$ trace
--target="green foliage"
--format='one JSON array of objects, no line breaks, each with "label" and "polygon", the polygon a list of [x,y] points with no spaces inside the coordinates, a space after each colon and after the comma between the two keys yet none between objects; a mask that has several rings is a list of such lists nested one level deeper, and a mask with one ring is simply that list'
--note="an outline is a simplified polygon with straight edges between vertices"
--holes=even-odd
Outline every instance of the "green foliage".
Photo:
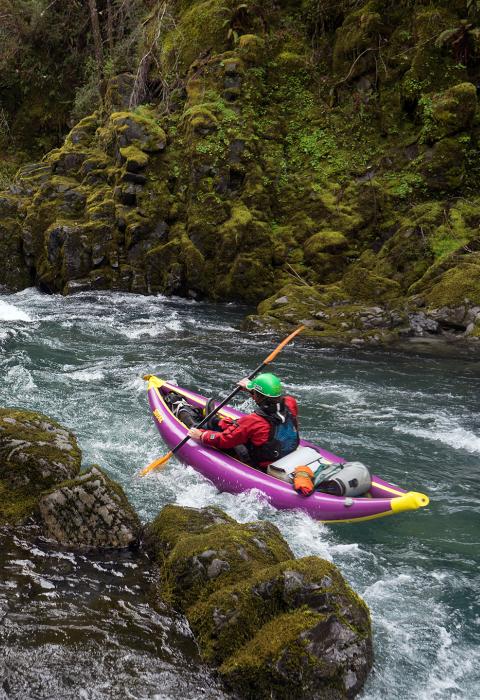
[{"label": "green foliage", "polygon": [[407,171],[402,171],[397,173],[387,173],[384,177],[388,192],[392,195],[401,199],[406,199],[412,196],[416,192],[425,190],[425,182],[423,178],[420,174]]}]

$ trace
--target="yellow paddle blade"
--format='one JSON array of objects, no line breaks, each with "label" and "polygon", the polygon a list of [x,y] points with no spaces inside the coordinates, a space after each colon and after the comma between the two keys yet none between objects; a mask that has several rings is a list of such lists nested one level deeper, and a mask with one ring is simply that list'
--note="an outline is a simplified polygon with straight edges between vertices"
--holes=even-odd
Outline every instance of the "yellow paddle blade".
[{"label": "yellow paddle blade", "polygon": [[151,463],[140,472],[140,476],[144,476],[156,469],[161,467],[173,456],[173,452],[171,451],[167,453],[167,454]]},{"label": "yellow paddle blade", "polygon": [[276,347],[276,348],[263,362],[263,364],[269,364],[292,339],[298,334],[305,329],[305,325],[301,325]]}]

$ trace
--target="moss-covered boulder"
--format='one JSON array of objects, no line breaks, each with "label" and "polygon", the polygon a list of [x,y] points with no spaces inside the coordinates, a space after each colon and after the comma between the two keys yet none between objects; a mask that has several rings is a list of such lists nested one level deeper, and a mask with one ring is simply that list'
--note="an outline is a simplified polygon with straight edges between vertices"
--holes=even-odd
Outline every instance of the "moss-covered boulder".
[{"label": "moss-covered boulder", "polygon": [[372,666],[371,641],[366,641],[347,624],[341,622],[333,614],[318,614],[307,608],[303,608],[279,615],[261,628],[252,640],[220,666],[219,673],[227,685],[233,689],[242,697],[251,700],[255,698],[282,700],[294,697],[304,700],[341,700],[354,697],[362,687]]},{"label": "moss-covered boulder", "polygon": [[58,485],[40,497],[38,504],[38,519],[44,535],[55,540],[65,546],[81,549],[97,549],[124,548],[134,545],[138,540],[140,532],[140,521],[128,501],[121,487],[110,479],[99,467],[93,466],[76,478]]},{"label": "moss-covered boulder", "polygon": [[334,614],[363,638],[368,638],[371,631],[368,611],[365,605],[350,588],[334,565],[317,557],[307,557],[299,560],[292,560],[262,569],[250,577],[223,588],[197,603],[189,609],[188,616],[196,636],[202,647],[204,656],[211,662],[222,663],[255,635],[258,629],[279,614],[308,606],[313,612]]},{"label": "moss-covered boulder", "polygon": [[337,699],[353,697],[363,685],[372,664],[372,646],[370,616],[366,605],[350,588],[334,565],[316,557],[295,560],[277,529],[269,523],[240,524],[215,507],[201,510],[168,505],[146,530],[146,546],[159,565],[159,584],[157,594],[185,613],[195,635],[204,659],[217,667],[227,686],[242,698],[286,698],[291,697]]},{"label": "moss-covered boulder", "polygon": [[75,436],[55,421],[39,413],[15,409],[0,409],[0,521],[13,522],[21,521],[31,514],[41,492],[64,480],[74,478],[80,471],[81,454]]},{"label": "moss-covered boulder", "polygon": [[433,141],[471,128],[477,108],[477,93],[475,85],[469,82],[465,82],[452,87],[442,93],[436,94],[431,97],[424,97],[422,102],[424,125],[423,137],[427,140]]},{"label": "moss-covered boulder", "polygon": [[164,150],[166,143],[166,135],[164,131],[157,122],[152,114],[145,110],[137,113],[131,112],[114,112],[110,117],[110,124],[106,126],[107,132],[110,126],[115,133],[117,143],[119,148],[125,148],[133,145],[146,153],[154,153]]},{"label": "moss-covered boulder", "polygon": [[204,517],[193,510],[193,523],[197,531],[181,530],[182,523],[185,523],[185,509],[173,506],[169,506],[162,511],[148,529],[147,539],[152,543],[153,551],[159,552],[159,546],[155,541],[165,542],[166,532],[172,531],[172,520],[179,519],[178,531],[174,538],[174,542],[167,545],[169,550],[167,556],[161,556],[160,584],[161,597],[181,611],[185,611],[200,598],[242,577],[251,575],[255,569],[287,559],[291,558],[291,551],[276,527],[269,523],[251,523],[240,525],[234,521],[228,522],[212,523],[218,516],[209,510]]},{"label": "moss-covered boulder", "polygon": [[5,196],[0,196],[0,253],[1,259],[9,262],[1,267],[4,269],[0,275],[0,284],[3,284],[8,290],[17,291],[22,289],[32,284],[32,279],[22,252],[21,239],[21,224],[17,209],[18,202],[13,197]]}]

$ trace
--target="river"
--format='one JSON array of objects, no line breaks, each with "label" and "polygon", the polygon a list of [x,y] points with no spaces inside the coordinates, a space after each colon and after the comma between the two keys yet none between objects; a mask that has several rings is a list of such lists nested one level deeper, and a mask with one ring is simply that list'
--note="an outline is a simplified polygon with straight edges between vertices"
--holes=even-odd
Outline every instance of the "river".
[{"label": "river", "polygon": [[[297,556],[315,554],[333,561],[371,609],[374,631],[375,667],[361,696],[362,700],[399,699],[446,700],[480,697],[480,408],[479,395],[480,361],[355,350],[321,349],[299,338],[278,356],[274,370],[300,402],[302,434],[340,455],[365,462],[381,477],[410,489],[428,493],[432,504],[424,510],[365,523],[327,526],[314,521],[300,512],[278,512],[252,492],[238,496],[219,493],[206,479],[172,459],[166,469],[142,480],[137,471],[166,451],[150,417],[142,374],[153,373],[216,398],[227,394],[237,379],[249,373],[274,347],[279,338],[244,333],[240,324],[245,310],[233,305],[217,306],[185,300],[110,293],[85,293],[70,297],[47,296],[31,289],[0,297],[0,404],[42,411],[76,432],[85,464],[97,463],[122,485],[143,521],[151,520],[166,502],[197,507],[215,504],[240,521],[268,519],[280,529]],[[180,617],[149,607],[147,567],[130,554],[87,556],[37,547],[3,533],[0,560],[0,698],[226,698],[211,673],[200,664],[188,628]],[[248,399],[236,405],[248,411]]]}]

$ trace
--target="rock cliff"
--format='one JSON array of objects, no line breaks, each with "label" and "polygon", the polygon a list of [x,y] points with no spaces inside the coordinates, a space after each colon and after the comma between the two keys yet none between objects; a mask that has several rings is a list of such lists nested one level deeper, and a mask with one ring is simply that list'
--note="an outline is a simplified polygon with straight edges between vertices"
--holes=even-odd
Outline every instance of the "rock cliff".
[{"label": "rock cliff", "polygon": [[475,2],[303,1],[258,2],[193,1],[138,2],[137,24],[130,26],[132,51],[120,62],[114,51],[94,112],[77,122],[58,149],[48,152],[40,163],[24,165],[0,201],[0,246],[9,262],[0,275],[0,283],[14,289],[33,283],[48,292],[70,293],[87,289],[118,289],[144,293],[165,293],[260,304],[250,323],[275,326],[306,321],[309,335],[347,342],[386,343],[413,336],[469,340],[477,348],[480,335],[479,179],[477,86],[480,78],[480,13]]}]

